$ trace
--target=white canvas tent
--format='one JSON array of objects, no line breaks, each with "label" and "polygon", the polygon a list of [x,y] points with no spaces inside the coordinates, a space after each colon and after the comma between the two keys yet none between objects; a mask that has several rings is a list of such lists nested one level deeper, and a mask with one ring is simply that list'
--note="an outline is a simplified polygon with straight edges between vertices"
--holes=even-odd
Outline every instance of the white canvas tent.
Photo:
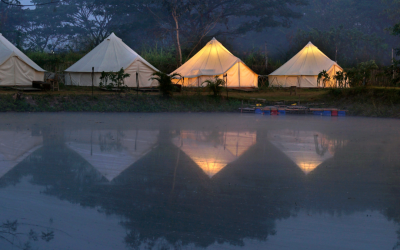
[{"label": "white canvas tent", "polygon": [[11,43],[0,33],[0,86],[8,86],[27,85],[31,85],[33,81],[44,81],[44,72],[46,72],[30,59],[22,52]]},{"label": "white canvas tent", "polygon": [[232,54],[219,42],[214,37],[207,45],[188,61],[171,74],[178,73],[185,79],[176,82],[184,86],[197,87],[202,86],[203,82],[217,76],[223,78],[226,73],[227,79],[228,87],[258,87],[258,75],[256,74],[239,59]]},{"label": "white canvas tent", "polygon": [[318,86],[317,80],[318,74],[324,70],[327,71],[332,80],[326,83],[325,87],[337,87],[333,77],[338,72],[343,70],[338,64],[330,59],[315,46],[310,41],[303,49],[290,60],[278,69],[269,75],[269,80],[270,86],[281,87],[289,87],[293,86],[300,87],[324,87],[322,86]]},{"label": "white canvas tent", "polygon": [[125,79],[125,84],[129,87],[137,87],[136,77],[136,73],[138,73],[139,87],[152,87],[157,85],[157,81],[151,79],[153,73],[158,71],[158,70],[125,44],[125,43],[113,33],[110,36],[85,56],[65,71],[66,73],[66,85],[88,86],[92,86],[92,67],[94,67],[94,86],[99,86],[101,74],[103,72],[117,72],[122,68],[131,76]]}]

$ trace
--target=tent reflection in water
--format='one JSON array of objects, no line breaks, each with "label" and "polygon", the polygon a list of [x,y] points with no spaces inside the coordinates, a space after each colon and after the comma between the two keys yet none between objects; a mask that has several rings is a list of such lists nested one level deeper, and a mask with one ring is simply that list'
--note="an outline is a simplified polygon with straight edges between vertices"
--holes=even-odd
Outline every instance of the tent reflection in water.
[{"label": "tent reflection in water", "polygon": [[[290,87],[294,86],[298,87],[315,88],[324,86],[318,86],[318,74],[325,70],[326,70],[331,79],[330,81],[326,82],[325,87],[338,87],[333,77],[338,72],[342,72],[343,70],[338,64],[330,59],[315,46],[310,41],[303,49],[290,60],[278,69],[269,75],[269,82],[271,86],[280,87]],[[321,80],[321,85],[323,84]]]},{"label": "tent reflection in water", "polygon": [[187,155],[211,178],[229,164],[237,159],[242,155],[252,146],[256,143],[256,132],[221,132],[211,133],[196,131],[181,131],[180,136],[173,139],[173,143],[183,151]]},{"label": "tent reflection in water", "polygon": [[159,131],[141,130],[118,131],[116,130],[77,130],[66,133],[66,145],[71,149],[77,153],[89,163],[109,181],[111,181],[128,168],[156,147],[158,140]]},{"label": "tent reflection in water", "polygon": [[92,86],[92,67],[94,67],[94,86],[99,86],[101,74],[103,72],[117,72],[122,68],[131,76],[125,79],[125,84],[129,87],[137,87],[136,77],[136,73],[138,73],[139,87],[153,87],[157,86],[157,81],[151,79],[153,73],[158,72],[158,70],[125,44],[125,43],[113,33],[111,35],[85,56],[65,71],[66,73],[66,85],[88,86]]},{"label": "tent reflection in water", "polygon": [[183,65],[171,74],[179,73],[185,79],[176,79],[175,82],[184,86],[195,87],[201,87],[206,80],[212,80],[217,76],[223,79],[226,74],[227,86],[230,87],[258,87],[258,75],[256,74],[238,58],[236,57],[230,52],[219,42],[214,37],[207,45]]},{"label": "tent reflection in water", "polygon": [[287,156],[306,174],[308,174],[317,168],[321,164],[334,156],[337,149],[344,146],[348,141],[335,140],[331,140],[321,133],[313,131],[302,131],[282,130],[280,131],[269,132],[268,137],[269,141]]},{"label": "tent reflection in water", "polygon": [[42,147],[43,143],[43,139],[42,136],[32,136],[32,132],[28,130],[24,131],[0,131],[0,178],[4,176],[4,175],[38,149]]},{"label": "tent reflection in water", "polygon": [[32,81],[44,81],[44,70],[35,63],[22,52],[11,43],[4,37],[0,33],[0,86],[32,85]]}]

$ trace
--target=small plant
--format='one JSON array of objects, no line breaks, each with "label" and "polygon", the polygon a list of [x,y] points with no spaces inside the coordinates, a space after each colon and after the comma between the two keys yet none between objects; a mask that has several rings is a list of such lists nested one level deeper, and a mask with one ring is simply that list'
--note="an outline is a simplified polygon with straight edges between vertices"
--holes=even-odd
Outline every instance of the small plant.
[{"label": "small plant", "polygon": [[208,85],[206,86],[210,92],[213,92],[213,95],[216,97],[221,95],[222,90],[223,90],[226,83],[225,82],[225,81],[217,76],[216,76],[214,80],[207,80],[202,84],[206,83]]},{"label": "small plant", "polygon": [[125,84],[125,78],[129,78],[130,74],[125,73],[123,68],[121,68],[120,71],[116,72],[102,72],[101,75],[100,79],[101,81],[99,85],[102,88],[106,88],[107,90],[111,90],[115,88],[119,90],[124,90],[128,87]]},{"label": "small plant", "polygon": [[326,70],[324,70],[318,74],[317,83],[318,87],[320,87],[321,83],[321,79],[323,84],[322,88],[323,87],[326,88],[326,83],[331,79],[329,75]]},{"label": "small plant", "polygon": [[103,71],[101,74],[99,86],[101,88],[106,88],[107,84],[108,85],[110,79],[110,75],[109,71],[108,73]]},{"label": "small plant", "polygon": [[336,72],[336,75],[333,77],[337,84],[338,89],[339,88],[341,88],[345,87],[346,79],[347,81],[347,75],[342,71]]},{"label": "small plant", "polygon": [[172,81],[172,79],[177,78],[182,76],[179,74],[175,74],[169,75],[165,73],[161,72],[156,72],[152,74],[154,77],[150,79],[153,80],[157,80],[159,84],[158,88],[160,89],[160,93],[165,97],[171,97],[173,96],[173,92],[175,89],[175,87]]}]

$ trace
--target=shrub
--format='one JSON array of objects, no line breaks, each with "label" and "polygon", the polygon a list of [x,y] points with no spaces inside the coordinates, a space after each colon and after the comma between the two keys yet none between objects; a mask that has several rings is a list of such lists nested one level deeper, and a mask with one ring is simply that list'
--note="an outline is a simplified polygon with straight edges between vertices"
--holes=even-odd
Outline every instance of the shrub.
[{"label": "shrub", "polygon": [[321,79],[323,83],[323,87],[326,87],[326,82],[330,81],[331,78],[330,77],[326,70],[324,70],[318,74],[317,82],[318,86],[319,87],[320,87],[321,81]]},{"label": "shrub", "polygon": [[160,93],[165,97],[171,97],[173,96],[173,92],[175,89],[175,87],[172,81],[172,79],[176,78],[177,77],[181,77],[181,75],[177,74],[168,75],[168,74],[161,72],[156,72],[152,75],[155,77],[151,78],[153,80],[157,80],[159,84],[158,88],[160,89]]},{"label": "shrub", "polygon": [[366,86],[371,77],[372,71],[378,69],[378,67],[373,59],[372,61],[363,62],[358,64],[357,67],[353,68],[347,70],[347,74],[346,75],[348,79],[350,87],[354,87],[361,86]]},{"label": "shrub", "polygon": [[203,85],[205,82],[207,85],[208,90],[213,93],[214,96],[220,96],[223,89],[225,85],[225,81],[217,76],[216,76],[214,80],[208,80],[204,82],[203,81]]},{"label": "shrub", "polygon": [[106,72],[102,71],[100,79],[101,80],[100,84],[100,87],[104,87],[108,89],[108,90],[112,90],[113,88],[117,88],[121,90],[123,90],[127,88],[127,86],[124,81],[125,79],[126,78],[130,76],[130,74],[125,73],[123,68],[121,68],[120,71],[116,72]]}]

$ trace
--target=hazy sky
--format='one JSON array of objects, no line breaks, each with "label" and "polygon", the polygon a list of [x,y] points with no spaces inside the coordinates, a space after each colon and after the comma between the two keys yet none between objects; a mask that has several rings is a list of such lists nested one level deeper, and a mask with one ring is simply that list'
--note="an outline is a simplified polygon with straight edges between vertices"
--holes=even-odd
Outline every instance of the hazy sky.
[{"label": "hazy sky", "polygon": [[[32,4],[31,1],[32,0],[20,0],[21,4]],[[32,9],[34,7],[28,7]],[[50,1],[51,1],[52,0],[50,0]]]}]

